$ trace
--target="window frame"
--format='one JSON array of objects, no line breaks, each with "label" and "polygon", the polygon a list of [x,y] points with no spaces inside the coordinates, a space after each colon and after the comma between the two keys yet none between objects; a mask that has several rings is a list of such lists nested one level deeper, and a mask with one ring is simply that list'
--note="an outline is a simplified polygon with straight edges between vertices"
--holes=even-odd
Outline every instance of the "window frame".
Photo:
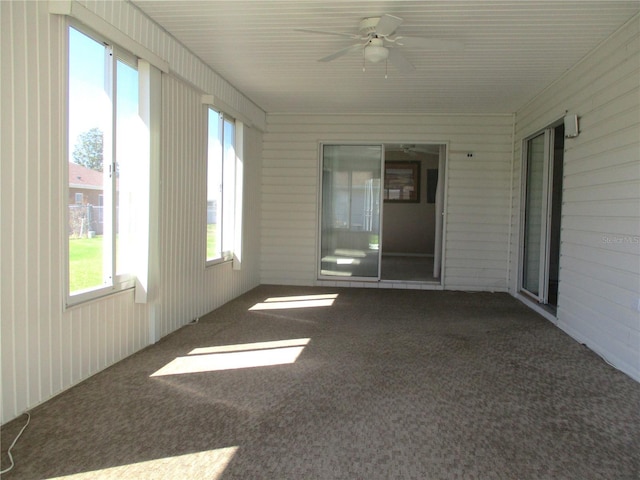
[{"label": "window frame", "polygon": [[[106,132],[103,140],[104,150],[103,162],[109,162],[110,171],[116,171],[117,159],[115,158],[116,144],[117,112],[116,108],[117,92],[114,85],[117,81],[117,65],[118,61],[135,69],[138,73],[138,86],[142,80],[140,76],[139,65],[140,58],[122,48],[87,26],[73,19],[69,18],[66,23],[65,74],[66,95],[65,100],[65,169],[66,173],[64,185],[66,204],[63,210],[64,260],[64,309],[66,309],[86,302],[135,288],[136,280],[132,267],[128,273],[118,274],[116,268],[116,231],[115,227],[117,202],[104,200],[117,195],[116,176],[112,175],[103,185],[102,201],[106,211],[108,202],[112,213],[112,225],[109,239],[103,243],[103,247],[109,246],[111,251],[109,257],[111,282],[102,286],[71,292],[70,287],[70,279],[71,275],[68,224],[69,197],[68,166],[72,145],[70,141],[70,101],[71,97],[70,84],[70,50],[71,46],[70,33],[73,29],[105,47],[105,63],[108,86],[111,106],[110,132]],[[103,253],[102,260],[106,264],[106,257]],[[109,186],[109,193],[103,188]],[[107,62],[107,55],[112,58]],[[110,158],[106,158],[109,151]]]},{"label": "window frame", "polygon": [[[206,207],[205,220],[205,266],[209,267],[234,261],[235,251],[235,229],[237,202],[236,194],[237,190],[237,167],[236,163],[237,149],[236,145],[238,124],[236,119],[213,105],[207,104],[205,109],[206,139],[206,146],[205,203]],[[208,258],[207,244],[209,238],[208,231],[209,171],[212,161],[209,156],[209,143],[210,117],[212,113],[217,114],[219,121],[218,133],[221,146],[220,183],[221,191],[219,197],[221,201],[216,207],[216,224],[220,230],[216,232],[216,239],[221,242],[221,246],[215,250],[219,256]],[[226,146],[225,125],[226,121],[233,126],[233,132],[231,136],[233,155],[231,159],[226,158]],[[231,178],[226,177],[228,167],[232,167]],[[228,210],[225,201],[231,201],[232,205]]]}]

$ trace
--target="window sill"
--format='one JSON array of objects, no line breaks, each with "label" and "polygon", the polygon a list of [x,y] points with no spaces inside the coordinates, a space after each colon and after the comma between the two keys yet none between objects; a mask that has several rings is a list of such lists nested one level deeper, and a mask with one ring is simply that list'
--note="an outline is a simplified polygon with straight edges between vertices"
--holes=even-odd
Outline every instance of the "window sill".
[{"label": "window sill", "polygon": [[105,300],[109,297],[130,293],[135,290],[135,285],[128,285],[117,289],[106,289],[88,292],[74,297],[68,297],[63,307],[63,311],[69,311],[86,305],[92,302]]},{"label": "window sill", "polygon": [[219,259],[208,261],[206,263],[205,268],[208,269],[208,268],[217,266],[225,264],[232,263],[234,258],[230,257],[228,258]]}]

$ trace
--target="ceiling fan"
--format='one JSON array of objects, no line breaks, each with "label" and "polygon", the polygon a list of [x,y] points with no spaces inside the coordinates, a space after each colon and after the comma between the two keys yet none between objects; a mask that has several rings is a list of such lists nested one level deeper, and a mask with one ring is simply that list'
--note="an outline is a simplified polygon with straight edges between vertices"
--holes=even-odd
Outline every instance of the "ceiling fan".
[{"label": "ceiling fan", "polygon": [[364,60],[374,63],[387,60],[401,72],[412,72],[416,69],[401,52],[399,47],[420,48],[435,50],[460,50],[464,48],[463,42],[431,38],[403,36],[396,33],[397,28],[402,24],[403,19],[391,15],[385,14],[379,17],[364,18],[359,25],[358,34],[347,33],[308,29],[295,29],[298,31],[318,34],[342,36],[359,41],[357,43],[341,49],[334,53],[318,60],[322,62],[328,62],[350,53],[362,51]]}]

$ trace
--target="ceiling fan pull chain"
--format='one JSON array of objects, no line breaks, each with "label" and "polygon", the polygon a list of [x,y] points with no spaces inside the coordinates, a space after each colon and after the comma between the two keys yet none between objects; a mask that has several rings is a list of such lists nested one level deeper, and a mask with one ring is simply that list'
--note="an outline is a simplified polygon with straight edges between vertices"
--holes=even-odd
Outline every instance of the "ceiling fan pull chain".
[{"label": "ceiling fan pull chain", "polygon": [[389,60],[385,59],[385,79],[389,78],[388,77],[388,61]]},{"label": "ceiling fan pull chain", "polygon": [[364,48],[362,49],[363,53],[363,57],[362,55],[363,62],[362,71],[365,72],[366,70],[366,63],[365,50]]}]

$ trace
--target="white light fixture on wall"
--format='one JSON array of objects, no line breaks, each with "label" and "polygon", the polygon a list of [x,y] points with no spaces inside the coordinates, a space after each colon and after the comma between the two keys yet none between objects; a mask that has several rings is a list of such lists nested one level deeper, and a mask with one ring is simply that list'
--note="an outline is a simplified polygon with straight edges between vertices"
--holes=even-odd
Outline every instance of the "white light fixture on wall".
[{"label": "white light fixture on wall", "polygon": [[565,129],[564,134],[565,138],[573,138],[577,137],[579,133],[578,119],[577,115],[573,114],[569,114],[567,113],[564,118],[564,127]]},{"label": "white light fixture on wall", "polygon": [[364,50],[364,55],[365,59],[372,63],[376,63],[387,59],[389,54],[389,50],[383,46],[383,39],[379,38],[372,38],[369,43]]}]

